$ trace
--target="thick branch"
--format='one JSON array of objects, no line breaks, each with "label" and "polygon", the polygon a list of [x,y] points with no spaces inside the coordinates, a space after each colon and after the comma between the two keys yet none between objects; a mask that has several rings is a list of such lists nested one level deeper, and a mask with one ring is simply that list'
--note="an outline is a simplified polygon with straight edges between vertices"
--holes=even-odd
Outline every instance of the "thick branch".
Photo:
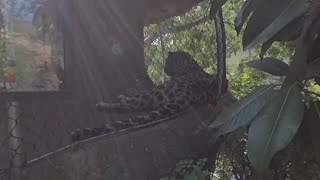
[{"label": "thick branch", "polygon": [[217,72],[218,86],[218,90],[220,95],[226,92],[222,92],[223,88],[223,85],[227,83],[226,76],[226,36],[224,23],[223,18],[222,8],[220,8],[217,12],[217,13],[213,15],[213,17],[215,24],[216,33],[217,53]]}]

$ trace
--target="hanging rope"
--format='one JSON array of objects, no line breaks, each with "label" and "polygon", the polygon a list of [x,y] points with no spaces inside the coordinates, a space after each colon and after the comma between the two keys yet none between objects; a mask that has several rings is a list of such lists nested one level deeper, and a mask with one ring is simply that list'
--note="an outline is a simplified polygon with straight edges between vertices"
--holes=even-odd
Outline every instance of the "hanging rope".
[{"label": "hanging rope", "polygon": [[222,92],[223,85],[229,83],[227,82],[226,73],[226,36],[224,23],[223,18],[222,8],[219,8],[217,12],[213,12],[215,11],[216,7],[213,6],[215,0],[212,0],[210,11],[210,16],[213,20],[215,24],[216,33],[217,53],[217,74],[218,88],[218,92],[220,96],[226,92]]}]

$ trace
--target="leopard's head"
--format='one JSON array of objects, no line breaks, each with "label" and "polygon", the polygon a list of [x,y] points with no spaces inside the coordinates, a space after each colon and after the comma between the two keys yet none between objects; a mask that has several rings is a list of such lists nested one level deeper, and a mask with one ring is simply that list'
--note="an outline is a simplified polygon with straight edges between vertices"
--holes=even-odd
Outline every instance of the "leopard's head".
[{"label": "leopard's head", "polygon": [[173,77],[177,77],[183,75],[184,75],[197,71],[203,71],[202,69],[189,53],[182,51],[178,51],[174,52],[169,52],[165,64],[164,71],[168,76]]}]

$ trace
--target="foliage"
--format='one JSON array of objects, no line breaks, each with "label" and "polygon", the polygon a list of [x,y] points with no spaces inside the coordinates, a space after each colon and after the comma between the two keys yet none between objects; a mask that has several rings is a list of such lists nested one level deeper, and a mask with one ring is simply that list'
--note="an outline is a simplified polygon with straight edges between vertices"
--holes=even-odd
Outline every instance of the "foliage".
[{"label": "foliage", "polygon": [[[247,146],[249,159],[257,172],[261,173],[267,170],[275,154],[287,147],[295,136],[302,122],[305,109],[305,102],[312,102],[315,100],[309,97],[314,93],[309,91],[307,84],[310,76],[305,73],[311,66],[306,64],[317,60],[318,57],[309,58],[313,54],[308,50],[303,50],[315,45],[318,39],[316,38],[319,26],[306,23],[305,29],[296,43],[295,53],[290,64],[290,67],[278,59],[272,57],[251,61],[247,63],[249,66],[277,76],[285,76],[284,80],[281,84],[281,90],[275,90],[276,96],[269,96],[269,101],[265,107],[247,110],[248,99],[259,93],[260,89],[256,90],[235,104],[229,107],[218,117],[218,121],[214,122],[208,127],[210,132],[215,136],[225,134],[244,126],[249,126],[248,148]],[[249,49],[261,42],[264,42],[261,52],[269,48],[265,43],[276,40],[291,39],[285,37],[287,34],[280,32],[285,30],[291,32],[297,30],[288,28],[293,27],[291,23],[295,21],[305,14],[309,8],[307,1],[292,0],[280,2],[272,1],[263,1],[255,2],[253,12],[244,31],[243,40],[244,49]],[[319,16],[317,14],[307,17],[314,21],[318,21]],[[247,113],[242,116],[238,112],[244,111],[254,115],[247,118]],[[265,100],[256,98],[257,101],[262,103]],[[260,58],[263,58],[264,52],[260,54]],[[312,37],[310,41],[303,39]],[[318,74],[318,70],[310,74]],[[302,30],[303,24],[298,28]],[[293,47],[289,43],[288,47]],[[238,20],[236,23],[241,24]]]},{"label": "foliage", "polygon": [[221,114],[208,128],[212,129],[216,129],[214,132],[214,138],[216,138],[223,134],[231,132],[235,130],[240,126],[245,126],[251,123],[257,115],[259,111],[265,107],[276,94],[273,86],[263,86],[258,89],[249,95],[245,97],[240,101],[233,104],[227,109],[222,112]]},{"label": "foliage", "polygon": [[266,72],[272,75],[279,76],[284,76],[288,73],[289,67],[289,65],[282,61],[275,58],[268,57],[258,60],[253,60],[247,63],[247,67],[248,66],[252,68],[255,68],[262,71]]},{"label": "foliage", "polygon": [[177,163],[176,167],[173,171],[173,173],[167,177],[164,177],[160,179],[163,180],[174,180],[177,178],[179,178],[185,180],[206,180],[211,175],[209,171],[205,170],[205,165],[207,160],[206,159],[190,160],[182,160]]},{"label": "foliage", "polygon": [[[207,131],[215,138],[221,135],[229,136],[243,128],[249,128],[248,146],[239,150],[248,154],[251,163],[256,171],[261,173],[270,168],[274,177],[278,176],[285,177],[293,176],[298,177],[298,173],[294,173],[299,162],[294,160],[292,152],[300,142],[295,135],[301,133],[301,124],[305,123],[304,117],[308,105],[313,103],[319,96],[310,85],[310,80],[315,79],[313,84],[319,82],[319,68],[312,68],[320,55],[313,50],[315,45],[320,41],[317,37],[320,27],[317,23],[310,22],[320,22],[318,13],[306,17],[306,13],[310,11],[310,7],[320,7],[314,0],[315,5],[311,6],[307,0],[285,0],[281,1],[273,0],[249,0],[245,1],[237,0],[231,2],[223,0],[216,2],[216,9],[223,5],[228,43],[229,72],[228,73],[231,91],[236,97],[240,98],[239,102],[226,108],[217,121],[208,126]],[[146,56],[150,58],[161,59],[161,63],[168,50],[185,50],[191,53],[203,68],[210,72],[215,70],[214,44],[213,25],[207,19],[181,31],[169,31],[165,28],[179,30],[179,27],[194,22],[205,19],[208,1],[205,1],[184,16],[175,17],[164,23],[152,26],[153,30],[146,29],[146,37],[158,28],[162,30],[157,42],[153,41],[153,46],[147,47]],[[262,91],[260,86],[266,84],[273,84],[278,88],[272,89],[272,93],[265,96],[257,96]],[[240,49],[250,49],[249,55],[243,57],[238,65],[230,60],[245,55]],[[295,155],[307,161],[311,155],[307,157],[303,156],[305,150],[301,150]],[[151,73],[152,79],[162,79],[157,76],[164,76],[163,73]],[[149,72],[154,72],[155,66],[150,60]],[[313,172],[320,169],[317,165],[309,163],[313,165]],[[154,57],[152,52],[158,51],[158,55]],[[242,37],[242,42],[237,38],[237,34]],[[262,43],[260,51],[256,46]],[[226,158],[231,156],[224,156],[224,162],[228,162]],[[234,27],[230,22],[235,18]],[[282,152],[286,152],[287,156],[281,156]],[[274,75],[269,76],[261,71]],[[246,154],[239,159],[247,158]],[[274,162],[285,162],[280,165]],[[250,69],[247,65],[257,70]],[[290,159],[286,162],[284,158]],[[261,60],[257,60],[259,55]],[[235,139],[240,138],[235,135]]]},{"label": "foliage", "polygon": [[237,69],[236,69],[232,72],[229,73],[230,89],[231,93],[237,98],[239,98],[243,97],[247,95],[258,87],[263,84],[263,81],[267,79],[266,78],[265,74],[256,71],[248,68],[245,64],[246,60],[245,62],[240,63]]},{"label": "foliage", "polygon": [[277,97],[269,97],[274,100],[263,108],[255,118],[249,129],[248,142],[248,156],[251,162],[255,168],[259,171],[265,170],[268,166],[274,154],[288,145],[293,138],[296,133],[303,118],[304,104],[302,101],[302,98],[299,87],[293,83],[288,89],[283,89],[277,93]]},{"label": "foliage", "polygon": [[[228,74],[232,94],[241,100],[226,109],[215,122],[208,126],[208,131],[214,139],[224,134],[229,137],[242,130],[239,136],[233,136],[229,151],[224,148],[217,163],[217,169],[221,172],[228,169],[227,177],[231,177],[230,170],[241,177],[242,166],[246,165],[247,161],[241,161],[248,158],[255,169],[261,172],[269,168],[273,168],[275,174],[288,173],[298,179],[306,178],[310,173],[306,171],[302,172],[296,171],[304,164],[311,173],[311,177],[319,177],[317,162],[319,164],[319,143],[316,138],[318,134],[320,115],[317,90],[312,84],[319,84],[319,68],[314,68],[319,57],[312,49],[320,40],[316,38],[319,31],[319,14],[312,14],[305,19],[305,15],[309,8],[307,0],[245,0],[234,0],[230,2],[226,0],[217,1],[215,9],[219,9],[223,5],[228,45],[229,70]],[[189,52],[207,72],[212,73],[216,70],[215,43],[214,26],[209,17],[210,1],[205,0],[183,16],[174,17],[164,22],[146,27],[144,32],[145,36],[146,61],[151,78],[158,84],[167,80],[168,78],[163,71],[164,59],[168,51],[184,50]],[[175,172],[179,172],[185,179],[204,179],[209,173],[202,170],[202,164],[190,165],[196,171],[188,172],[184,168],[177,168]],[[34,8],[41,0],[25,0],[21,8],[28,10]],[[309,153],[305,154],[306,150],[298,146],[306,140],[311,140],[312,147]],[[230,152],[237,152],[236,160],[230,161]],[[307,134],[301,131],[303,124],[307,124]],[[26,12],[17,10],[17,16],[24,16]],[[264,72],[277,76],[284,76],[284,79],[266,75]],[[250,49],[249,55],[242,52],[242,49]],[[280,89],[274,88],[278,83],[282,83]],[[262,43],[261,50],[255,46]],[[249,128],[248,137],[243,137]],[[231,169],[223,167],[226,163]],[[296,43],[292,41],[300,37]],[[15,0],[10,0],[10,3],[15,3]],[[258,55],[262,59],[257,61]],[[263,86],[268,83],[273,85]],[[313,7],[319,7],[316,3]],[[310,83],[311,78],[315,81]],[[255,69],[250,69],[247,65]],[[298,137],[303,137],[300,141]],[[303,27],[307,30],[302,31]]]}]

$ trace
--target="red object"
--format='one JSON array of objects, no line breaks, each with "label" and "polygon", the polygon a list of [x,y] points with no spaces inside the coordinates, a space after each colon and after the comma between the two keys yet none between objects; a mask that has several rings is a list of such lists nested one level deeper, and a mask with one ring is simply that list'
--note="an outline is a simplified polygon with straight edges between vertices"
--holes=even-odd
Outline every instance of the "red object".
[{"label": "red object", "polygon": [[44,10],[43,10],[40,15],[42,15],[40,16],[44,19],[48,17],[48,13]]},{"label": "red object", "polygon": [[16,78],[15,74],[9,73],[10,72],[5,72],[4,75],[4,81],[7,83],[15,83],[16,82]]},{"label": "red object", "polygon": [[223,105],[219,102],[216,102],[208,104],[209,108],[212,112],[217,113],[221,112],[223,109]]}]

